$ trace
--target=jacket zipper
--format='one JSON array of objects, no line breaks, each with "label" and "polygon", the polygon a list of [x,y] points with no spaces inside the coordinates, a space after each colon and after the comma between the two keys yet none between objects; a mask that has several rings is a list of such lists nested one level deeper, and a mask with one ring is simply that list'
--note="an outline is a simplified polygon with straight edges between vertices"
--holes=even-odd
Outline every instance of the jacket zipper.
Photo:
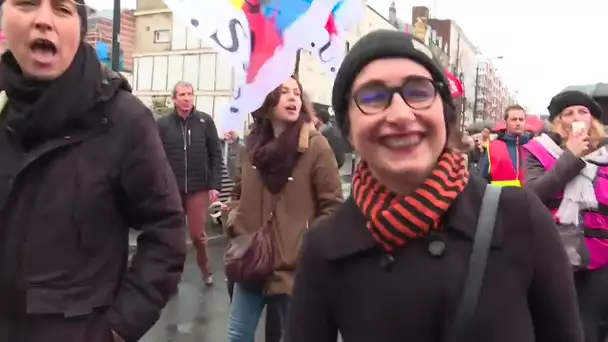
[{"label": "jacket zipper", "polygon": [[518,135],[516,138],[516,170],[515,168],[516,174],[516,180],[520,181],[519,180],[520,162],[520,150],[521,146],[520,145],[520,140]]},{"label": "jacket zipper", "polygon": [[184,188],[184,192],[188,194],[188,159],[187,148],[189,140],[190,134],[190,132],[188,128],[188,124],[186,120],[184,120],[181,126],[183,138],[183,145],[184,153],[185,167]]}]

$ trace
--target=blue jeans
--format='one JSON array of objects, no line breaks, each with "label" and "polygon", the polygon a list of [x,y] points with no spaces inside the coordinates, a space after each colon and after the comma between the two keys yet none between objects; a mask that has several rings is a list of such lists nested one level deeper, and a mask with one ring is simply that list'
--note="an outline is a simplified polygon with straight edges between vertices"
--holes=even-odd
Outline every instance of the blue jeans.
[{"label": "blue jeans", "polygon": [[284,327],[287,316],[287,312],[289,299],[288,295],[280,295],[266,296],[261,292],[259,292],[237,283],[235,284],[232,304],[229,317],[228,336],[228,342],[254,342],[255,334],[263,310],[266,305],[273,306],[278,309],[282,327]]}]

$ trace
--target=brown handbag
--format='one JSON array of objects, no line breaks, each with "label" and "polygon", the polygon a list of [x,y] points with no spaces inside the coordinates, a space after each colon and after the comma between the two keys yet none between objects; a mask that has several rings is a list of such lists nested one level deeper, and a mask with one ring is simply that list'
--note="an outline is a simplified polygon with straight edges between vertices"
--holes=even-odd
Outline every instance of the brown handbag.
[{"label": "brown handbag", "polygon": [[265,281],[270,275],[274,268],[274,249],[272,229],[278,198],[274,204],[274,208],[265,224],[259,229],[252,233],[240,235],[230,239],[225,247],[224,256],[224,263],[225,273],[228,279],[237,283],[253,283]]}]

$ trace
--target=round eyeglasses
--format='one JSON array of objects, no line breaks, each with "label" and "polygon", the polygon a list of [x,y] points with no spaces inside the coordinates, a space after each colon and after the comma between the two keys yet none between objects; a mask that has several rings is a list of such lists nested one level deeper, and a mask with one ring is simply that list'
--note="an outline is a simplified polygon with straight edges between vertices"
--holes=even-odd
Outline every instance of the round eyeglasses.
[{"label": "round eyeglasses", "polygon": [[401,86],[395,87],[390,87],[380,81],[373,81],[364,85],[351,94],[353,99],[359,109],[365,114],[370,115],[377,114],[382,112],[391,106],[395,92],[399,95],[410,108],[417,110],[421,110],[428,109],[433,103],[437,94],[437,88],[441,85],[431,79],[423,77],[414,76],[406,78]]}]

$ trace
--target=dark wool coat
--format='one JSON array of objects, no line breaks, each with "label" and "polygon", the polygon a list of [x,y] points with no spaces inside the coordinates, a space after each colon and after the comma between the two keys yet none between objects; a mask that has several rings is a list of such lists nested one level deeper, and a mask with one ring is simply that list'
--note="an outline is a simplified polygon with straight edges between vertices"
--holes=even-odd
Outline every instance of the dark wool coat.
[{"label": "dark wool coat", "polygon": [[[461,295],[486,182],[473,176],[469,184],[444,217],[441,231],[428,239],[413,241],[395,253],[391,270],[381,266],[383,254],[366,228],[366,221],[351,198],[329,218],[310,229],[304,240],[300,267],[296,276],[286,342],[335,342],[339,330],[345,342],[443,342],[447,339]],[[472,342],[582,342],[582,336],[571,270],[551,216],[536,196],[519,188],[509,187],[503,189],[484,281],[473,323],[474,329]],[[442,257],[434,257],[428,252],[431,239],[442,239],[446,247]]]}]

